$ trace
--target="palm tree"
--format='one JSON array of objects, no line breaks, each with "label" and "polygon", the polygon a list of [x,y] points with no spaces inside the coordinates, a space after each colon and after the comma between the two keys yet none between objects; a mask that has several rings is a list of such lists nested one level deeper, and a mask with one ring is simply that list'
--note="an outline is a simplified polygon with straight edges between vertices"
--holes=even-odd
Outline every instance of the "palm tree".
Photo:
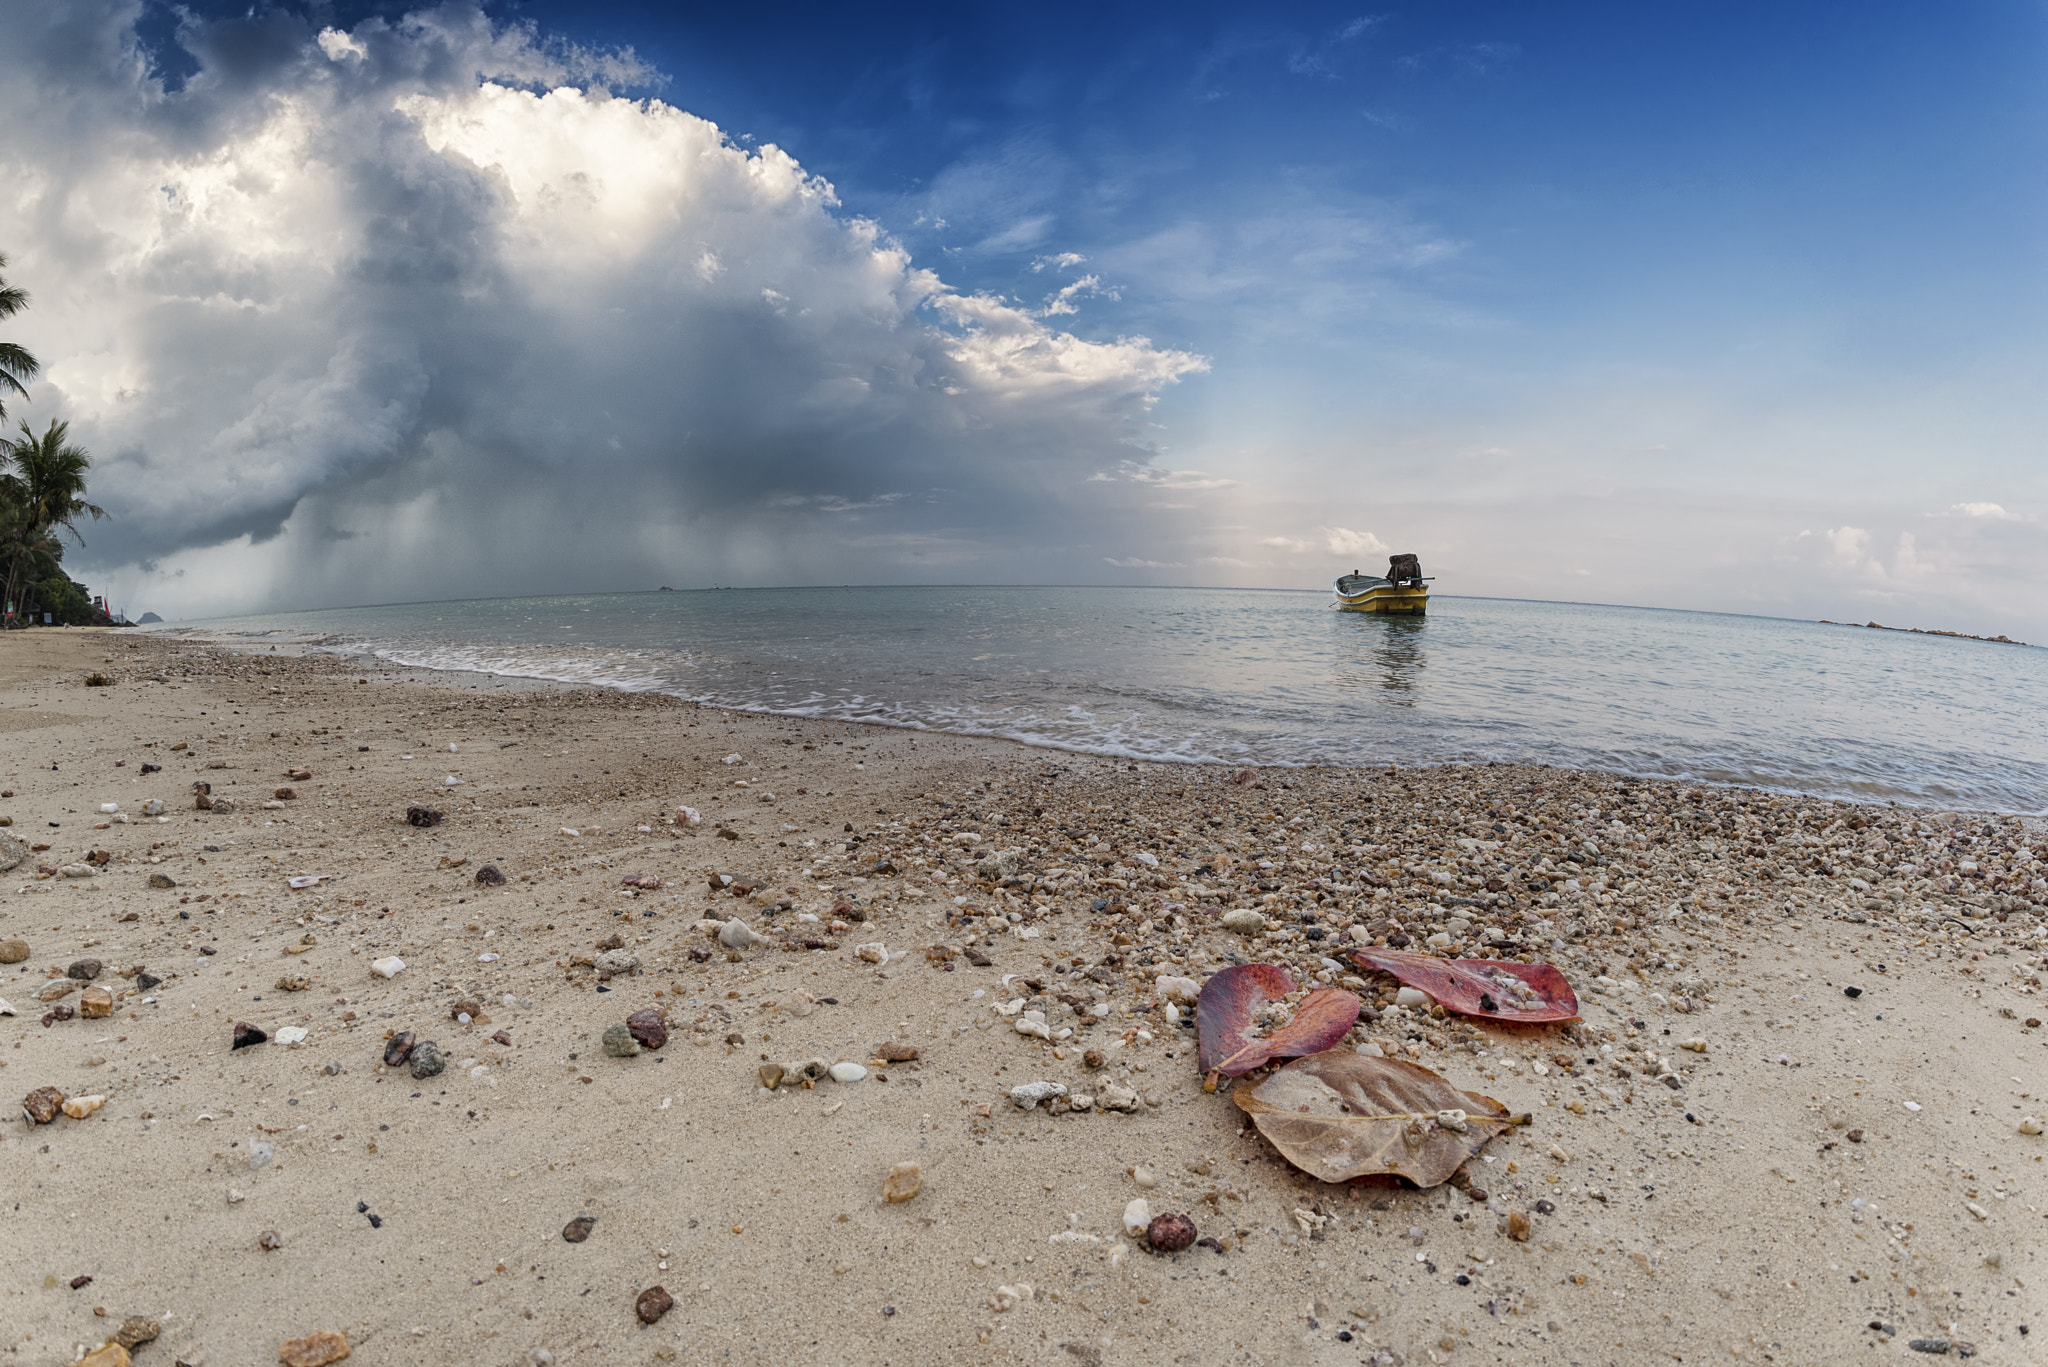
[{"label": "palm tree", "polygon": [[[39,373],[40,365],[36,358],[19,344],[0,341],[0,421],[6,418],[5,399],[9,390],[24,399],[29,396],[25,385]],[[4,320],[26,309],[29,303],[27,291],[6,285],[4,276],[0,276],[0,320]],[[7,258],[0,253],[0,271],[6,270]]]},{"label": "palm tree", "polygon": [[85,501],[86,473],[92,461],[87,453],[68,442],[68,423],[52,420],[40,438],[25,423],[19,424],[22,439],[0,443],[0,505],[13,511],[6,532],[10,553],[4,600],[12,605],[21,575],[45,543],[55,542],[57,531],[68,531],[82,546],[83,540],[74,523],[84,515],[97,520],[105,516],[105,509]]}]

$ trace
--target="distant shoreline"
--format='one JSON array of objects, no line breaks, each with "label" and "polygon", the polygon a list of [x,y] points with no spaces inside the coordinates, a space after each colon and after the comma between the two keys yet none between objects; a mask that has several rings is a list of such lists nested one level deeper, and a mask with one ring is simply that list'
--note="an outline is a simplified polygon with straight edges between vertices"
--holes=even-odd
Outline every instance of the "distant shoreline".
[{"label": "distant shoreline", "polygon": [[[1953,631],[1933,629],[1888,627],[1870,620],[1858,629],[1873,629],[1906,633],[1932,635],[1983,642],[2026,646],[2030,643],[2014,640],[2004,635],[1986,637]],[[1857,627],[1858,623],[1836,622],[1829,619],[1817,619],[1819,624]]]}]

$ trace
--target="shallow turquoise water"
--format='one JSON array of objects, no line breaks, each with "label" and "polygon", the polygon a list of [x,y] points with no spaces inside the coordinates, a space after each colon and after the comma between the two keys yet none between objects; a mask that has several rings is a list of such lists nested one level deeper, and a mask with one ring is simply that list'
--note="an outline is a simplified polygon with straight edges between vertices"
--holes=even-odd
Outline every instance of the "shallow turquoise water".
[{"label": "shallow turquoise water", "polygon": [[1015,738],[1028,743],[1146,759],[1266,763],[1348,763],[1513,760],[1926,805],[2039,813],[2048,809],[2048,650],[1777,619],[1563,603],[1435,597],[1427,619],[1377,618],[1332,611],[1327,593],[1197,589],[900,587],[698,591],[492,600],[366,607],[181,624],[169,631],[248,641],[289,639],[409,664],[656,690],[723,706]]}]

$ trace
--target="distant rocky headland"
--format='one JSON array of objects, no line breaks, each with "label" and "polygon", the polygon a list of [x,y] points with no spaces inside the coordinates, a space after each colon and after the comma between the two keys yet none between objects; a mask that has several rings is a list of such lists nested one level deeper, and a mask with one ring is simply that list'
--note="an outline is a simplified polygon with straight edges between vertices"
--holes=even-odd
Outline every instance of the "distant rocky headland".
[{"label": "distant rocky headland", "polygon": [[[1993,643],[2024,645],[2029,643],[2015,641],[2005,635],[1981,636],[1953,631],[1933,629],[1888,627],[1874,621],[1870,621],[1862,625],[1868,629],[1887,630],[1948,637]],[[1839,623],[1826,619],[1820,619],[1820,624],[1856,626],[1854,623]]]}]

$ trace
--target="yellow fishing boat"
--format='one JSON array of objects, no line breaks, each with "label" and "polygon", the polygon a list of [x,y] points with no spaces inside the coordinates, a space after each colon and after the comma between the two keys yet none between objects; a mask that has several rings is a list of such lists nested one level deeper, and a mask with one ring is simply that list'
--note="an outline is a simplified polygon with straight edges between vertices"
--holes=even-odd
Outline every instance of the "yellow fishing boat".
[{"label": "yellow fishing boat", "polygon": [[1390,556],[1389,573],[1383,577],[1356,571],[1335,580],[1336,607],[1341,610],[1372,613],[1415,615],[1426,615],[1429,581],[1422,576],[1419,560],[1413,553]]}]

